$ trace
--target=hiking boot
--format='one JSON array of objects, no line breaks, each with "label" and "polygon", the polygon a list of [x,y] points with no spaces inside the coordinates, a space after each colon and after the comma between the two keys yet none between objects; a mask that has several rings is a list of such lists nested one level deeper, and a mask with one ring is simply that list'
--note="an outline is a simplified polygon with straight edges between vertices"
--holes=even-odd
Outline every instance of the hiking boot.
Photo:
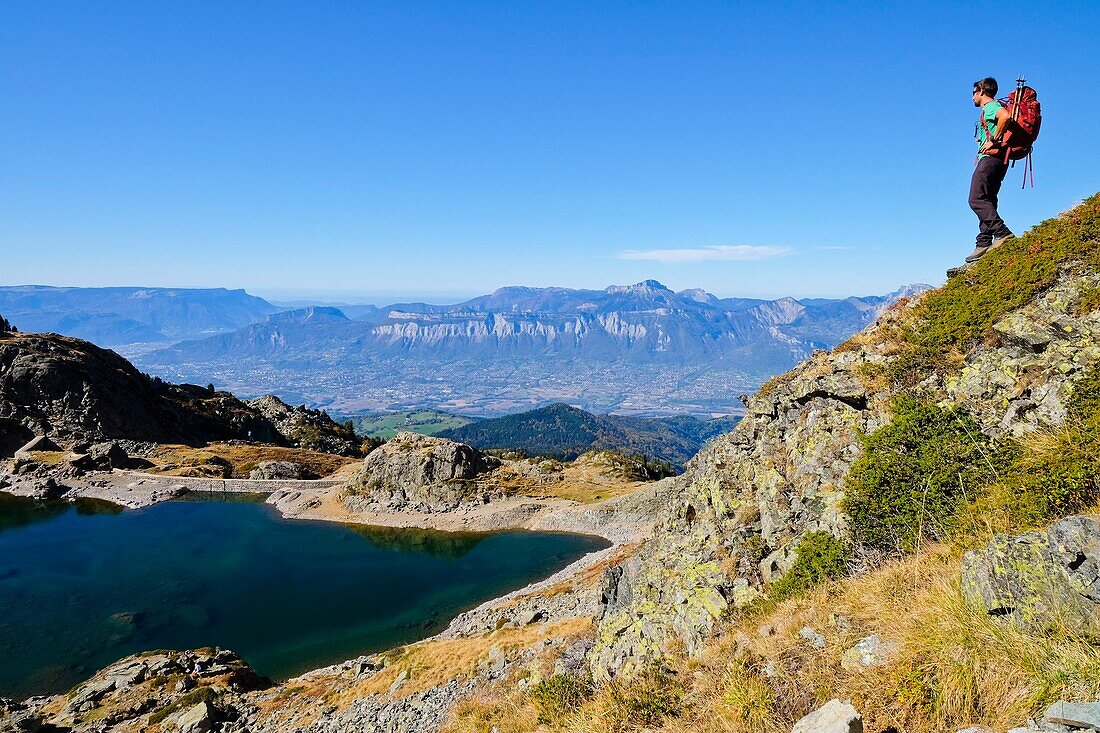
[{"label": "hiking boot", "polygon": [[1005,242],[1014,239],[1015,235],[1011,232],[1007,232],[1007,233],[994,237],[991,244],[990,249],[998,247]]},{"label": "hiking boot", "polygon": [[964,262],[971,263],[976,261],[980,258],[994,246],[991,242],[987,244],[977,244],[973,252],[966,257]]}]

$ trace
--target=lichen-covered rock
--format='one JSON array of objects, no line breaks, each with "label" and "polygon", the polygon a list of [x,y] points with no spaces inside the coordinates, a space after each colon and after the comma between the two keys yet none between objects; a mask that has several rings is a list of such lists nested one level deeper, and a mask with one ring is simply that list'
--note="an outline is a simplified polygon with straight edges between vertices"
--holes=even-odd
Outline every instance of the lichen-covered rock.
[{"label": "lichen-covered rock", "polygon": [[873,431],[888,420],[882,397],[868,393],[857,377],[857,369],[879,357],[855,350],[833,354],[819,352],[779,384],[750,401],[749,414],[732,432],[719,438],[690,461],[684,475],[678,478],[652,538],[629,562],[608,572],[596,646],[590,656],[594,676],[601,680],[622,671],[631,672],[675,642],[696,653],[730,608],[743,606],[757,597],[763,584],[783,574],[793,563],[798,540],[809,531],[825,531],[839,537],[846,533],[846,519],[840,507],[845,474],[861,452],[860,434]]},{"label": "lichen-covered rock", "polygon": [[357,472],[345,487],[344,502],[351,508],[364,511],[374,507],[388,509],[407,509],[426,512],[448,511],[464,504],[483,503],[487,498],[473,480],[500,465],[498,460],[462,443],[408,432],[402,432],[366,457]]},{"label": "lichen-covered rock", "polygon": [[960,372],[946,381],[945,390],[951,402],[964,405],[988,433],[1020,436],[1043,424],[1060,426],[1066,418],[1066,399],[1072,392],[1074,384],[1086,370],[1100,363],[1100,311],[1077,312],[1081,299],[1100,286],[1100,275],[1063,273],[1053,286],[1031,303],[1008,314],[993,325],[999,342],[982,346],[969,356]]},{"label": "lichen-covered rock", "polygon": [[269,687],[271,681],[257,674],[235,654],[227,650],[202,649],[191,651],[155,652],[128,657],[100,671],[66,695],[31,699],[42,701],[34,713],[43,724],[53,726],[51,730],[70,730],[76,733],[107,730],[130,731],[147,730],[155,723],[162,723],[161,730],[185,730],[191,733],[209,733],[218,724],[240,715],[233,705],[241,694]]},{"label": "lichen-covered rock", "polygon": [[1059,622],[1087,623],[1095,620],[1100,598],[1100,521],[1093,517],[1075,516],[1058,521],[1045,531],[1029,532],[1014,536],[998,536],[983,549],[969,552],[963,557],[962,592],[969,603],[986,609],[991,615],[1000,616],[1030,628],[1040,628]]},{"label": "lichen-covered rock", "polygon": [[[726,612],[749,601],[792,566],[799,538],[817,529],[841,537],[848,522],[842,510],[846,474],[862,451],[860,437],[888,423],[892,389],[869,375],[888,367],[897,352],[889,330],[903,323],[917,301],[910,301],[882,315],[872,327],[845,348],[818,353],[788,374],[771,382],[748,402],[746,419],[730,433],[717,439],[690,461],[659,521],[653,536],[629,564],[609,572],[595,646],[590,656],[593,674],[600,680],[623,670],[630,672],[674,643],[696,653]],[[919,385],[924,394],[947,405],[963,405],[987,435],[1023,435],[1041,425],[1062,425],[1075,383],[1100,363],[1100,310],[1079,307],[1087,295],[1100,287],[1100,275],[1062,270],[1054,284],[1031,303],[1009,313],[995,324],[996,337],[968,353],[960,370],[945,380],[932,374]],[[1027,548],[1017,543],[1005,552],[1027,555]]]},{"label": "lichen-covered rock", "polygon": [[864,667],[877,666],[887,662],[896,649],[896,644],[889,641],[884,641],[877,635],[871,635],[862,639],[844,653],[841,659],[841,667],[849,671]]}]

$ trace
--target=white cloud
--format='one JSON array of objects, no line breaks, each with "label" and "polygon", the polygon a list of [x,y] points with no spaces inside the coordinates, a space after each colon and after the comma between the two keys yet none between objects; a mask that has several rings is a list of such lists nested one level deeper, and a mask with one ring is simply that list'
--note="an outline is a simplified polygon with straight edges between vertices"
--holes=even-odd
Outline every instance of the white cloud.
[{"label": "white cloud", "polygon": [[792,253],[791,248],[774,246],[734,245],[713,245],[708,247],[692,248],[641,250],[627,250],[616,255],[619,259],[638,260],[650,260],[665,263],[685,263],[721,260],[760,260]]}]

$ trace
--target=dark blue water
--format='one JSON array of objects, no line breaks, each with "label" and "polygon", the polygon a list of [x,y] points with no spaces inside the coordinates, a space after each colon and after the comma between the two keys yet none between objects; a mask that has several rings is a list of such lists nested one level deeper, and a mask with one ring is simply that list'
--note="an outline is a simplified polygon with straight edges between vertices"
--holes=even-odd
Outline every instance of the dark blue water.
[{"label": "dark blue water", "polygon": [[278,678],[432,635],[462,610],[548,575],[583,555],[608,545],[599,538],[553,533],[451,533],[368,527],[282,519],[272,507],[256,502],[201,500],[171,502],[140,510],[121,510],[107,503],[44,504],[0,494],[0,696],[15,697],[64,691],[102,667],[138,650],[219,646],[237,651],[262,674]]}]

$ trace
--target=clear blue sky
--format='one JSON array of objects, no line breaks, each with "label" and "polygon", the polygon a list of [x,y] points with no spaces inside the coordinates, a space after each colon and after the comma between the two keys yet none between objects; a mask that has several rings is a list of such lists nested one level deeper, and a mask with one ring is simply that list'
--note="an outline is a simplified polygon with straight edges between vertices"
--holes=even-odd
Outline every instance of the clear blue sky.
[{"label": "clear blue sky", "polygon": [[1036,155],[1036,188],[1021,192],[1018,167],[1006,180],[1001,210],[1017,232],[1100,189],[1100,152],[1096,120],[1100,85],[1100,3],[1027,3],[339,2],[7,2],[0,3],[0,284],[227,286],[279,297],[423,296],[444,301],[510,284],[596,287],[655,278],[676,289],[699,286],[722,296],[837,295],[883,292],[913,281],[938,282],[971,248],[977,224],[965,201],[973,156],[971,82],[990,73],[1006,87],[1023,72],[1038,90],[1046,116]]}]

